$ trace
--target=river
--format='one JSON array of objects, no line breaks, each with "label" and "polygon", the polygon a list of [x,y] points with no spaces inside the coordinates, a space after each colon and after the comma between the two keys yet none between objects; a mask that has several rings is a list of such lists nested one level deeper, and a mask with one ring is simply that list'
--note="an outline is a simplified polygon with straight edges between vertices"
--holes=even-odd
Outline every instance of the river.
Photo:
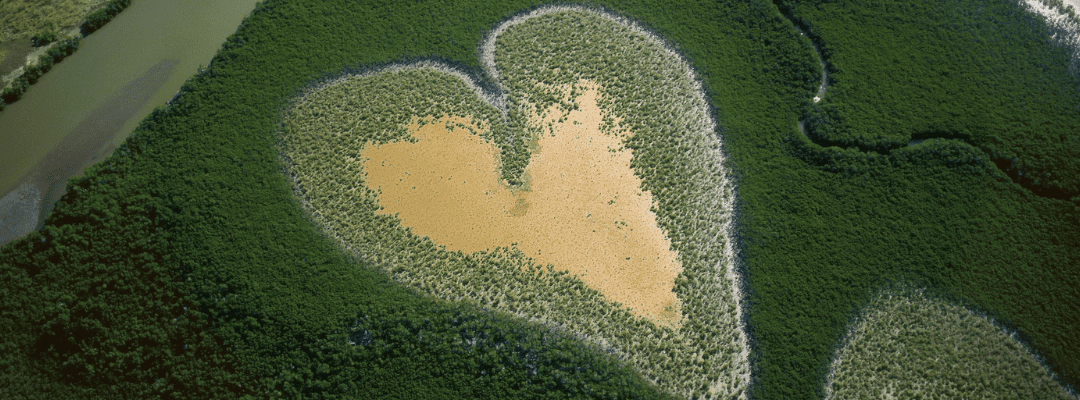
[{"label": "river", "polygon": [[44,75],[20,100],[0,111],[0,217],[0,246],[37,228],[53,205],[64,193],[68,179],[81,173],[83,169],[106,157],[127,138],[141,120],[155,108],[166,104],[186,80],[209,62],[225,40],[260,0],[135,0],[129,7],[101,29],[82,40],[79,50]]}]

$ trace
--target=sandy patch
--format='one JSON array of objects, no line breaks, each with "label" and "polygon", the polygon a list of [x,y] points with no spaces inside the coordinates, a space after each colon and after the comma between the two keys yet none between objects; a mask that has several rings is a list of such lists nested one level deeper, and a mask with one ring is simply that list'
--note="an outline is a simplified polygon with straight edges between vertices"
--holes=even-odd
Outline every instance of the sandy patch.
[{"label": "sandy patch", "polygon": [[423,126],[415,121],[408,127],[416,143],[403,141],[378,145],[367,143],[362,150],[364,179],[369,188],[378,191],[377,199],[385,214],[397,214],[403,225],[449,249],[471,252],[514,246],[536,261],[579,276],[583,282],[641,316],[666,325],[676,325],[682,315],[672,287],[681,267],[663,231],[657,225],[650,192],[641,190],[641,181],[630,168],[631,152],[622,148],[622,138],[601,132],[601,110],[597,105],[598,89],[587,84],[577,98],[578,109],[565,113],[552,109],[543,117],[534,118],[552,129],[537,139],[537,148],[526,170],[526,188],[514,190],[503,185],[498,178],[499,157],[496,148],[465,128],[474,124],[466,118],[443,118]]}]

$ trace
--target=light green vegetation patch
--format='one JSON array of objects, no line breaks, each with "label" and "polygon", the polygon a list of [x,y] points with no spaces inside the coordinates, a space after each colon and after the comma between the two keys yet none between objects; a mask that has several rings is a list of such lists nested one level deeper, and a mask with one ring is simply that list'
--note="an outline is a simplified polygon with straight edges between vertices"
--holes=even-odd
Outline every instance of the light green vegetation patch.
[{"label": "light green vegetation patch", "polygon": [[873,300],[862,317],[853,324],[832,365],[826,389],[827,399],[901,398],[906,399],[1077,399],[1076,395],[1066,390],[1027,347],[1019,343],[1016,337],[986,317],[978,315],[966,308],[928,297],[917,289],[888,290]]},{"label": "light green vegetation patch", "polygon": [[[748,346],[741,320],[740,296],[730,233],[734,195],[702,89],[685,61],[651,34],[625,21],[581,8],[545,8],[508,21],[496,28],[482,48],[481,59],[505,96],[487,95],[462,74],[431,64],[395,67],[365,75],[344,77],[312,89],[297,100],[283,115],[281,148],[297,193],[310,216],[351,253],[390,274],[401,283],[445,299],[475,301],[484,306],[540,321],[603,346],[670,393],[691,397],[744,398],[749,381]],[[623,144],[633,152],[632,167],[654,199],[653,211],[684,267],[673,288],[681,303],[683,317],[679,328],[659,326],[616,306],[575,277],[535,264],[514,248],[469,254],[442,250],[428,239],[411,234],[394,216],[379,214],[375,194],[363,184],[359,150],[368,141],[383,143],[407,138],[406,125],[415,118],[424,123],[443,116],[471,116],[480,126],[463,126],[501,147],[503,179],[511,186],[522,184],[521,174],[530,156],[528,143],[548,127],[535,125],[526,117],[555,104],[572,110],[574,99],[564,99],[563,85],[576,86],[585,80],[599,85],[606,133],[629,133]]]},{"label": "light green vegetation patch", "polygon": [[84,17],[109,0],[2,0],[0,4],[0,43],[22,38],[27,38],[51,26],[60,29],[77,26]]}]

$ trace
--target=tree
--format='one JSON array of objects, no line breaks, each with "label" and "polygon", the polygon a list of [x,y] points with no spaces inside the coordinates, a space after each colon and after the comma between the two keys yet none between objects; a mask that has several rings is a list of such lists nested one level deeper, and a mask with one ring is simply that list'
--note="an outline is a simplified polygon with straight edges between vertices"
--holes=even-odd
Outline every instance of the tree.
[{"label": "tree", "polygon": [[39,47],[44,46],[56,41],[58,37],[57,33],[53,30],[53,26],[50,22],[42,31],[32,37],[33,47]]}]

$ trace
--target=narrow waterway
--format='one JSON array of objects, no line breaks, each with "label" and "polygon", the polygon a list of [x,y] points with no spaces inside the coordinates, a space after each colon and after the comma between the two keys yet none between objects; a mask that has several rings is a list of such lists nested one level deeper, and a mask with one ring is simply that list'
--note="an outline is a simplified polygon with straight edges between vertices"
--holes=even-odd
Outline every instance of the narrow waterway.
[{"label": "narrow waterway", "polygon": [[187,79],[208,63],[224,41],[253,9],[260,0],[138,0],[103,28],[83,40],[78,51],[53,68],[17,102],[0,111],[0,206],[0,245],[35,229],[65,190],[67,180],[112,152],[155,107],[165,105]]},{"label": "narrow waterway", "polygon": [[[824,56],[817,44],[811,40],[811,45],[815,53],[818,57],[820,66],[822,71],[822,79],[817,91],[813,100],[815,103],[820,101],[825,94],[827,89],[829,80],[828,69]],[[800,36],[806,36],[806,33],[796,25],[795,29],[799,32]]]},{"label": "narrow waterway", "polygon": [[[811,46],[814,52],[818,57],[820,68],[821,66],[821,82],[815,95],[811,100],[815,103],[821,101],[827,91],[829,79],[828,68],[823,54],[817,44],[810,40]],[[798,124],[799,129],[805,136],[806,134],[804,124],[804,120],[800,120]],[[797,32],[802,36],[807,37],[806,32],[797,25],[794,26]]]},{"label": "narrow waterway", "polygon": [[[1062,193],[1057,193],[1044,187],[1038,187],[1022,180],[1022,172],[1018,174],[1002,165],[1009,160],[995,160],[987,153],[987,159],[1003,173],[1011,177],[1013,181],[1037,196],[1065,200],[1069,199],[1073,195]],[[954,140],[978,148],[974,142],[969,138],[944,132],[926,132],[913,134],[905,147],[917,146],[930,139],[937,139]],[[1062,14],[1059,10],[1048,7],[1042,4],[1037,0],[1027,0],[1027,11],[1036,13],[1054,23],[1072,23],[1066,21],[1067,15]],[[817,54],[822,71],[822,79],[817,91],[812,99],[813,103],[821,102],[828,88],[829,82],[829,74],[827,62],[817,43],[811,42],[812,50]],[[822,146],[835,146],[835,144],[823,143],[820,137],[812,137],[807,134],[806,117],[797,121],[797,128],[801,134],[813,142]],[[1074,60],[1080,56],[1076,43],[1080,38],[1073,37],[1071,44],[1067,44],[1074,52]],[[792,21],[797,32],[802,36],[807,36],[806,32],[794,23],[792,16],[782,13],[780,14]],[[1065,0],[1066,6],[1072,6],[1074,11],[1080,0]],[[1073,23],[1070,28],[1073,36],[1080,36],[1077,26]]]},{"label": "narrow waterway", "polygon": [[[824,97],[828,88],[829,82],[829,76],[828,67],[823,54],[818,45],[811,40],[811,46],[813,50],[818,57],[820,66],[822,71],[821,76],[821,82],[815,95],[811,100],[815,103],[820,102]],[[806,130],[805,118],[798,121],[797,125],[799,132],[808,137]],[[921,143],[926,139],[913,139],[908,142],[908,146],[913,146]],[[796,31],[802,36],[807,36],[805,31],[795,24]],[[785,17],[791,18],[785,15]]]}]

